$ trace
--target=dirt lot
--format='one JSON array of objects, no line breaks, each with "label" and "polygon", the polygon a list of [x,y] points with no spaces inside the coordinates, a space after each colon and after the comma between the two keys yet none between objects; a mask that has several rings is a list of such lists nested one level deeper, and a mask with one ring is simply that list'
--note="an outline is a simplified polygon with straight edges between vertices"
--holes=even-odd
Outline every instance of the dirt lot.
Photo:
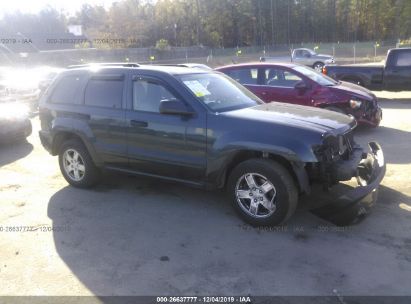
[{"label": "dirt lot", "polygon": [[[379,129],[358,130],[356,139],[363,144],[372,139],[379,141],[383,147],[388,164],[386,176],[381,187],[379,199],[371,214],[362,222],[354,226],[338,228],[306,211],[298,211],[287,226],[281,229],[261,230],[244,225],[219,193],[211,193],[172,184],[139,178],[114,175],[106,177],[103,184],[92,190],[80,190],[69,187],[60,174],[56,158],[51,157],[41,146],[37,135],[38,119],[33,119],[35,130],[27,143],[0,148],[0,228],[0,295],[197,295],[251,294],[261,295],[411,295],[411,102],[392,100],[392,94],[383,93],[388,100],[382,103],[384,110],[383,124]],[[17,231],[27,226],[36,227],[35,231]]]}]

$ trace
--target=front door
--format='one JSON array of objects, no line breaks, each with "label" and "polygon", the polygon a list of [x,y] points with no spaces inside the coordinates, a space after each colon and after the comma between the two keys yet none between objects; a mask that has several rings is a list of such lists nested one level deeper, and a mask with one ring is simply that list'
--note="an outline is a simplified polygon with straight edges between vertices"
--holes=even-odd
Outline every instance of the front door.
[{"label": "front door", "polygon": [[306,50],[296,50],[294,53],[293,62],[303,65],[306,65],[311,66],[312,64],[312,60],[311,58],[312,56],[310,52]]},{"label": "front door", "polygon": [[278,67],[273,68],[267,67],[263,73],[264,77],[263,81],[265,89],[267,93],[269,101],[273,101],[289,103],[307,105],[309,102],[311,94],[311,89],[299,90],[294,87],[299,82],[304,80],[301,77],[292,72],[288,70],[282,69]]},{"label": "front door", "polygon": [[166,99],[177,99],[183,101],[191,109],[189,104],[170,86],[164,81],[154,77],[147,77],[143,75],[132,75],[132,100],[131,109],[127,111],[126,118],[128,125],[128,149],[129,165],[132,170],[146,174],[178,179],[199,184],[204,179],[206,168],[206,118],[205,113],[197,113],[190,115],[161,114],[159,110],[160,102]]}]

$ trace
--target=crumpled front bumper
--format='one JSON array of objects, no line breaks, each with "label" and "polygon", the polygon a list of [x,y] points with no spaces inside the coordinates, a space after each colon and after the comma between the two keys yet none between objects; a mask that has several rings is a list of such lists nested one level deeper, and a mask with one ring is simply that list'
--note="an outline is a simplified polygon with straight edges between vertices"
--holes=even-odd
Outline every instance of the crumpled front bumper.
[{"label": "crumpled front bumper", "polygon": [[338,189],[333,188],[328,192],[320,194],[315,194],[306,199],[315,200],[316,205],[311,211],[318,216],[340,226],[352,224],[359,221],[367,215],[372,205],[376,202],[378,194],[378,188],[386,172],[386,166],[382,149],[378,143],[374,142],[369,142],[370,151],[367,158],[367,175],[369,176],[366,185],[353,187],[343,184],[336,186]]},{"label": "crumpled front bumper", "polygon": [[383,114],[382,113],[382,109],[381,107],[377,105],[372,109],[367,112],[364,112],[361,116],[357,118],[358,123],[363,125],[367,125],[373,127],[377,127],[381,124]]}]

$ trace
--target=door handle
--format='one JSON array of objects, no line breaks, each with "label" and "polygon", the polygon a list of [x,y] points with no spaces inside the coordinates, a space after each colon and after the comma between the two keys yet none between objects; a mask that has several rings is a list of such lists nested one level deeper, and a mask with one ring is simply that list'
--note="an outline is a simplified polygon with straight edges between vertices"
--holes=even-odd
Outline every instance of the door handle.
[{"label": "door handle", "polygon": [[130,120],[130,125],[134,127],[147,127],[148,125],[148,123],[144,121]]}]

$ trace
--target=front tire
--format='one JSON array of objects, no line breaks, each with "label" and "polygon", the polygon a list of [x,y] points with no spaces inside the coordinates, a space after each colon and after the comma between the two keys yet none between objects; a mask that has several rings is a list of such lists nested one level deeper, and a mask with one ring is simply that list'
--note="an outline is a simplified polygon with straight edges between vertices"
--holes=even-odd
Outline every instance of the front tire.
[{"label": "front tire", "polygon": [[313,64],[313,69],[314,69],[319,72],[322,72],[323,66],[324,68],[324,63],[320,62],[317,62]]},{"label": "front tire", "polygon": [[98,182],[99,178],[99,169],[95,165],[92,160],[90,155],[83,143],[78,140],[70,140],[63,143],[60,149],[59,156],[59,161],[60,169],[64,177],[69,184],[75,187],[82,188],[88,188],[94,185]]},{"label": "front tire", "polygon": [[287,169],[280,164],[272,160],[264,159],[252,159],[243,162],[233,169],[229,177],[227,189],[233,206],[242,218],[248,223],[254,226],[268,226],[279,225],[286,222],[295,211],[298,201],[298,192],[294,181]]}]

